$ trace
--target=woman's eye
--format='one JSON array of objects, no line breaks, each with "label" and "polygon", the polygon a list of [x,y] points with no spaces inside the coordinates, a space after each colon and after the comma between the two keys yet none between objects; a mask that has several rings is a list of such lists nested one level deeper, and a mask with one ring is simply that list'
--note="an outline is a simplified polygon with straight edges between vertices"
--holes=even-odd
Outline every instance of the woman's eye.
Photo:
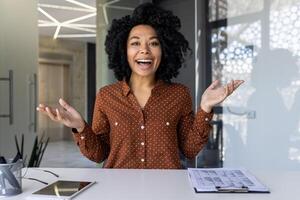
[{"label": "woman's eye", "polygon": [[139,42],[132,42],[131,45],[134,46],[138,46],[139,44]]},{"label": "woman's eye", "polygon": [[156,42],[151,42],[150,45],[155,47],[158,46],[159,46],[159,42],[155,41]]}]

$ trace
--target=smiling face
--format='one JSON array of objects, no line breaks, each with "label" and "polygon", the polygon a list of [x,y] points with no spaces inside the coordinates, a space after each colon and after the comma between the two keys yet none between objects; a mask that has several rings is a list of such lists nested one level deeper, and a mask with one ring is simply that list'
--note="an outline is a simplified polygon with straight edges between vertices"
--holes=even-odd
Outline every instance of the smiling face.
[{"label": "smiling face", "polygon": [[127,44],[127,60],[132,71],[131,76],[136,76],[148,78],[155,78],[155,73],[160,65],[162,52],[159,40],[155,31],[151,26],[147,25],[138,25],[133,27],[130,32],[128,37]]}]

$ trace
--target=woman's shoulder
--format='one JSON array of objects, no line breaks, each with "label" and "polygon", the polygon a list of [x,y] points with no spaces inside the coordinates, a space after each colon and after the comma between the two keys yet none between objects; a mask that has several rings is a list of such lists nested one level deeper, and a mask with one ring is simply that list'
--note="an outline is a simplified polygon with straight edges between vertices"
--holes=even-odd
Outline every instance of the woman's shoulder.
[{"label": "woman's shoulder", "polygon": [[173,82],[171,83],[169,83],[167,88],[168,92],[164,93],[168,95],[168,97],[176,99],[176,101],[179,101],[184,103],[181,105],[185,105],[186,102],[191,100],[191,95],[189,87],[181,83]]},{"label": "woman's shoulder", "polygon": [[117,81],[117,82],[107,85],[104,86],[99,89],[97,95],[104,95],[106,94],[117,93],[121,91],[122,84],[121,81]]},{"label": "woman's shoulder", "polygon": [[188,92],[189,94],[190,90],[186,85],[185,85],[181,83],[176,82],[172,82],[168,84],[170,89],[175,90],[181,92]]}]

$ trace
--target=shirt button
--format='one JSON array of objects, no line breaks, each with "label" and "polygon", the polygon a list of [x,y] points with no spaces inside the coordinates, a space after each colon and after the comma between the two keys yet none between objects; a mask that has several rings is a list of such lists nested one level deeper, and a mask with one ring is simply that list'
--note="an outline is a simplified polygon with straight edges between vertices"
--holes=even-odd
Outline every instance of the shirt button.
[{"label": "shirt button", "polygon": [[118,124],[118,122],[115,122],[115,126],[119,125]]},{"label": "shirt button", "polygon": [[141,129],[144,129],[146,127],[143,125],[142,124]]},{"label": "shirt button", "polygon": [[209,118],[205,118],[205,121],[209,121]]},{"label": "shirt button", "polygon": [[144,142],[141,142],[141,145],[144,146]]},{"label": "shirt button", "polygon": [[166,122],[166,125],[169,126],[171,124],[168,122]]},{"label": "shirt button", "polygon": [[142,162],[144,162],[146,160],[142,158],[141,161]]},{"label": "shirt button", "polygon": [[81,141],[82,140],[86,138],[83,136],[80,137]]}]

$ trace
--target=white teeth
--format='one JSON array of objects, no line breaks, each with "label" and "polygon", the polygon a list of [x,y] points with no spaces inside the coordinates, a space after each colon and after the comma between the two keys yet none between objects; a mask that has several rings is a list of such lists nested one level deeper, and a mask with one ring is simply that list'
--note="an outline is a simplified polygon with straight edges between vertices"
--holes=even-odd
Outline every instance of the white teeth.
[{"label": "white teeth", "polygon": [[152,63],[152,60],[140,59],[136,61],[138,62],[142,62],[145,63],[143,62]]}]

